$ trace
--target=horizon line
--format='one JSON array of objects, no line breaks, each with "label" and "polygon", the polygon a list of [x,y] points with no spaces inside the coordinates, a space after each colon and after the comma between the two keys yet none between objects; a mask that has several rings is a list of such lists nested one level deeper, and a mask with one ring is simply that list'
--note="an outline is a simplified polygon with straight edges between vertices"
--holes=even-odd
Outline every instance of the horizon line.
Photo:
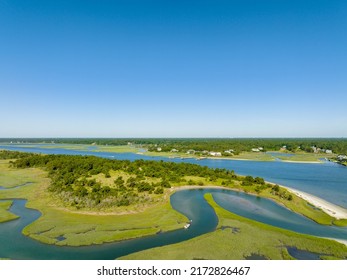
[{"label": "horizon line", "polygon": [[68,137],[70,136],[64,137],[48,137],[42,136],[44,137],[0,137],[0,140],[5,139],[347,139],[347,136],[303,136],[277,136],[269,137],[271,136],[263,137],[265,136],[242,137],[224,137],[208,136],[196,137],[192,136],[192,137],[187,136],[183,137],[164,137],[160,136],[150,137],[135,137],[131,136],[123,137],[93,137],[95,136],[81,137],[76,136]]}]

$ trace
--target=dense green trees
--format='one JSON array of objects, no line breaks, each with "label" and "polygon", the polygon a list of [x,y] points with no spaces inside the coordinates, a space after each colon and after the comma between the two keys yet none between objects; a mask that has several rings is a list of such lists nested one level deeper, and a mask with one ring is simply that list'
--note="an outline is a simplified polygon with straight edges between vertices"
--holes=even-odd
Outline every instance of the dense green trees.
[{"label": "dense green trees", "polygon": [[[47,171],[52,181],[49,190],[60,197],[64,201],[69,204],[78,207],[93,207],[97,205],[107,206],[124,206],[144,201],[149,198],[148,194],[162,194],[165,188],[171,188],[172,184],[179,182],[185,184],[184,176],[192,176],[204,178],[211,180],[225,179],[225,181],[238,180],[242,180],[233,171],[222,169],[210,169],[203,166],[186,163],[178,163],[159,161],[152,161],[138,160],[133,162],[125,160],[113,160],[91,156],[49,155],[28,154],[13,152],[0,152],[0,158],[18,158],[12,165],[18,168],[36,167],[43,168]],[[123,174],[127,174],[126,178],[119,176],[114,178],[112,185],[104,185],[100,180],[96,180],[92,175],[104,174],[104,177],[111,177],[111,174],[116,174],[118,170]],[[203,183],[191,181],[187,183],[203,185]]]},{"label": "dense green trees", "polygon": [[24,158],[28,157],[29,154],[28,153],[24,153],[15,151],[1,150],[0,151],[0,159],[15,159]]},{"label": "dense green trees", "polygon": [[229,156],[243,152],[251,151],[254,148],[263,148],[263,151],[277,151],[285,146],[287,151],[292,152],[303,151],[311,153],[313,152],[312,146],[325,150],[331,150],[335,153],[340,154],[347,154],[347,139],[164,139],[162,140],[158,139],[153,143],[147,143],[146,146],[150,151],[156,151],[159,146],[162,152],[168,152],[174,149],[178,150],[181,152],[186,152],[189,150],[194,150],[200,155],[204,155],[204,151],[222,152],[222,156]]}]

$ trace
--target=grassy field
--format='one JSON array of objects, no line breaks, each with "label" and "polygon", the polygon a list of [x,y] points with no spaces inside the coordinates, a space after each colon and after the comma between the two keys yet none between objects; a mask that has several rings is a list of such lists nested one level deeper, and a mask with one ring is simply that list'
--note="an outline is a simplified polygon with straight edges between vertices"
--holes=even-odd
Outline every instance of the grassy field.
[{"label": "grassy field", "polygon": [[238,260],[243,259],[254,254],[262,256],[267,259],[293,259],[289,254],[286,247],[289,246],[308,251],[324,255],[324,258],[335,259],[342,259],[347,258],[347,247],[335,241],[299,234],[289,231],[280,229],[244,218],[227,211],[217,205],[214,201],[211,194],[204,196],[210,204],[216,211],[219,221],[216,231],[176,244],[160,247],[139,252],[120,258],[122,259],[145,260],[168,259],[234,259]]},{"label": "grassy field", "polygon": [[327,154],[323,153],[319,154],[307,153],[295,153],[294,155],[290,157],[282,156],[278,156],[278,158],[284,161],[288,161],[307,162],[320,162],[320,159],[323,158],[331,158],[337,156],[335,155]]},{"label": "grassy field", "polygon": [[198,156],[190,155],[191,154],[182,153],[162,152],[156,152],[148,151],[142,154],[145,154],[143,155],[150,156],[166,157],[169,158],[186,158],[184,159],[191,158],[198,158]]},{"label": "grassy field", "polygon": [[8,211],[7,210],[11,207],[12,203],[12,201],[0,201],[0,223],[16,219],[19,217],[13,214]]},{"label": "grassy field", "polygon": [[[58,149],[56,148],[71,150],[80,150],[85,151],[83,150],[88,150],[91,145],[77,144],[73,144],[67,145],[69,144],[63,145],[61,144],[57,145],[53,144],[51,145],[37,145],[38,148],[47,149]],[[30,145],[26,146],[29,147],[30,147]]]},{"label": "grassy field", "polygon": [[242,159],[246,160],[265,161],[274,161],[276,157],[277,158],[283,161],[296,162],[317,162],[317,163],[321,162],[320,158],[332,158],[336,156],[337,155],[324,154],[326,153],[317,154],[301,152],[294,153],[294,155],[289,157],[288,156],[280,155],[273,156],[270,154],[262,152],[243,152],[238,155],[232,156],[231,159]]},{"label": "grassy field", "polygon": [[[43,242],[59,245],[63,245],[78,246],[83,245],[96,244],[133,238],[154,234],[160,231],[166,231],[181,228],[187,220],[184,217],[173,211],[169,203],[158,206],[148,209],[141,213],[120,215],[84,214],[65,211],[58,209],[50,209],[44,212],[44,217],[35,222],[24,229],[24,234]],[[60,235],[67,239],[61,241],[57,240]]]},{"label": "grassy field", "polygon": [[10,168],[8,164],[10,162],[7,160],[0,160],[0,186],[8,188],[14,187],[20,185],[22,185],[28,182],[31,182],[32,177],[30,173],[26,170],[22,169],[14,169]]},{"label": "grassy field", "polygon": [[[46,190],[50,183],[45,172],[39,169],[12,169],[8,167],[7,161],[0,161],[0,172],[9,176],[13,185],[22,184],[26,180],[33,183],[19,188],[0,191],[0,199],[17,198],[21,198],[28,199],[27,207],[33,208],[38,210],[43,214],[38,220],[23,229],[24,234],[45,243],[74,246],[95,244],[138,237],[155,233],[159,231],[167,231],[182,228],[187,221],[186,217],[172,209],[168,199],[164,202],[156,204],[140,213],[124,214],[125,209],[115,209],[114,213],[97,212],[87,211],[74,211],[63,206],[60,201],[53,196]],[[67,238],[62,241],[56,239],[60,236]],[[129,210],[135,212],[135,209]]]},{"label": "grassy field", "polygon": [[346,227],[347,225],[347,219],[342,219],[338,220],[336,220],[332,223],[337,226]]},{"label": "grassy field", "polygon": [[[103,185],[106,185],[112,187],[112,186],[114,183],[114,179],[118,177],[122,177],[124,181],[126,181],[131,177],[135,178],[137,176],[121,171],[117,170],[117,171],[112,170],[111,172],[110,170],[110,177],[108,178],[106,178],[104,174],[101,173],[97,175],[93,175],[89,178],[94,179],[95,179]],[[150,183],[157,183],[161,181],[159,178],[145,177],[145,180],[143,181]]]},{"label": "grassy field", "polygon": [[243,152],[238,155],[233,155],[235,156],[230,157],[230,159],[242,159],[246,160],[263,161],[273,161],[274,159],[272,156],[263,152]]},{"label": "grassy field", "polygon": [[[69,145],[60,145],[58,146],[60,148],[74,150],[88,151],[101,152],[125,153],[135,153],[139,150],[138,149],[132,146],[124,145],[118,146],[88,145],[73,144]],[[52,145],[53,146],[41,146],[41,148],[57,148],[57,146]]]},{"label": "grassy field", "polygon": [[133,146],[126,145],[114,146],[104,146],[98,145],[100,146],[94,146],[97,148],[93,151],[100,152],[105,152],[122,153],[137,153],[139,149]]}]

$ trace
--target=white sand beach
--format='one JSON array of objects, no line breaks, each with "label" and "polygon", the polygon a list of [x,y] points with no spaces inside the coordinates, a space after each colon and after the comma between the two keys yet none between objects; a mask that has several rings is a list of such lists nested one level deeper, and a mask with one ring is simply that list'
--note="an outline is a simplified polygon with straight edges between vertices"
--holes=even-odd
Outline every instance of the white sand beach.
[{"label": "white sand beach", "polygon": [[284,188],[285,188],[289,191],[305,200],[311,204],[325,212],[329,215],[336,218],[337,219],[347,219],[347,209],[344,208],[329,202],[323,199],[319,198],[315,196],[296,189],[287,187],[285,186],[280,186]]}]

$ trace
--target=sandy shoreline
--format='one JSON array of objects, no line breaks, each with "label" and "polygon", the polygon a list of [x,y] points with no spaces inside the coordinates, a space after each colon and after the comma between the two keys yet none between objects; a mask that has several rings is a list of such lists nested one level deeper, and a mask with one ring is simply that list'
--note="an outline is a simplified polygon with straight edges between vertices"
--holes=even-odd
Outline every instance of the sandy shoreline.
[{"label": "sandy shoreline", "polygon": [[344,209],[344,208],[329,202],[325,200],[308,193],[292,188],[284,186],[281,186],[294,194],[308,202],[314,206],[320,209],[329,215],[337,219],[347,219],[347,209]]},{"label": "sandy shoreline", "polygon": [[[206,157],[206,159],[217,160],[221,160],[240,161],[247,161],[266,162],[273,162],[277,161],[275,159],[269,160],[250,159],[244,158],[235,158],[217,157]],[[278,160],[278,162],[288,163],[292,163],[311,164],[321,164],[325,162],[321,161],[303,161],[285,160]],[[192,156],[191,158],[193,158]],[[196,159],[198,159],[197,157]]]},{"label": "sandy shoreline", "polygon": [[295,163],[310,164],[322,164],[325,162],[321,161],[302,161],[286,160],[281,160],[281,162],[290,163]]}]

